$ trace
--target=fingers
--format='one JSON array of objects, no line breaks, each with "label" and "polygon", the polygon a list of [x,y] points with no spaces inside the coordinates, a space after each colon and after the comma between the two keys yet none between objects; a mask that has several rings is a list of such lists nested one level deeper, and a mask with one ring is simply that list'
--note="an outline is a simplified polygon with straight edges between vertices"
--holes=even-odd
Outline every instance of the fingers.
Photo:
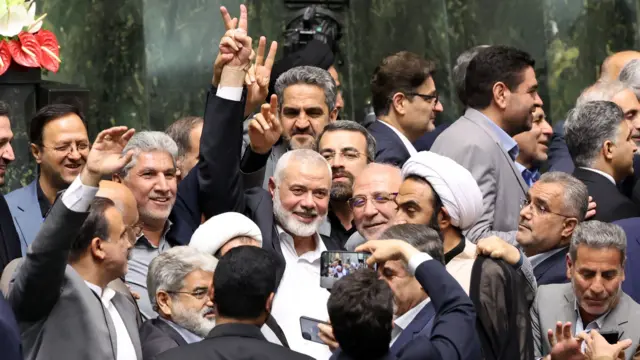
[{"label": "fingers", "polygon": [[235,29],[235,26],[233,25],[233,21],[226,7],[222,6],[221,5],[220,10],[221,16],[223,20],[226,30]]},{"label": "fingers", "polygon": [[127,164],[131,161],[133,157],[135,152],[133,150],[129,150],[125,155],[120,158],[119,163],[120,168],[124,167]]},{"label": "fingers", "polygon": [[125,126],[115,126],[117,127],[113,127],[104,130],[99,133],[96,138],[95,143],[97,143],[104,142],[107,138],[107,134],[111,139],[117,136],[119,137],[119,136],[127,131],[127,127]]},{"label": "fingers", "polygon": [[626,339],[621,341],[619,341],[616,345],[615,343],[615,348],[618,350],[615,352],[619,351],[623,351],[630,347],[632,344],[632,340],[630,339]]},{"label": "fingers", "polygon": [[225,35],[221,40],[219,47],[221,51],[226,47],[233,49],[234,53],[238,51],[242,45],[237,43],[231,36]]},{"label": "fingers", "polygon": [[276,41],[272,41],[264,66],[269,72],[270,73],[272,69],[274,64],[277,51],[277,48],[278,44]]},{"label": "fingers", "polygon": [[248,128],[248,129],[251,133],[252,130],[262,135],[264,134],[264,131],[261,124],[260,123],[256,118],[253,118],[250,122]]},{"label": "fingers", "polygon": [[136,130],[132,128],[132,129],[127,130],[120,138],[120,139],[122,146],[126,145],[133,136],[135,134]]},{"label": "fingers", "polygon": [[248,31],[248,22],[247,9],[245,5],[241,3],[240,8],[240,18],[238,26],[238,30],[239,29],[243,30],[247,35]]},{"label": "fingers", "polygon": [[562,329],[562,340],[570,339],[572,337],[571,332],[571,324],[572,323],[568,322],[566,323],[565,323]]},{"label": "fingers", "polygon": [[264,56],[266,45],[266,37],[262,36],[259,39],[258,47],[256,55],[255,64],[257,66],[262,66],[264,61]]},{"label": "fingers", "polygon": [[563,324],[562,322],[558,322],[556,323],[555,332],[555,339],[554,344],[561,341],[562,338]]},{"label": "fingers", "polygon": [[271,127],[268,121],[266,120],[270,118],[269,108],[269,104],[263,104],[261,107],[261,113],[255,118],[260,124],[265,131],[270,129]]},{"label": "fingers", "polygon": [[270,113],[275,116],[277,112],[278,102],[277,95],[275,94],[273,94],[270,99]]}]

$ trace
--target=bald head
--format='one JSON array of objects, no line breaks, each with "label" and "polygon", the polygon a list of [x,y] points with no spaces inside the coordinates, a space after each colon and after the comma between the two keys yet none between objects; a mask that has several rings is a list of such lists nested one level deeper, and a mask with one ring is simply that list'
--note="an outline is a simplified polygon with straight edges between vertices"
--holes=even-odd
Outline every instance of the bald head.
[{"label": "bald head", "polygon": [[138,221],[139,216],[137,208],[137,204],[134,195],[128,187],[122,184],[111,181],[106,181],[104,180],[99,183],[99,190],[96,196],[98,197],[107,198],[113,201],[118,209],[121,211],[125,225],[130,226],[135,225]]},{"label": "bald head", "polygon": [[613,80],[617,79],[623,67],[630,61],[634,59],[640,59],[640,52],[636,51],[622,51],[613,54],[606,58],[602,64],[601,69],[600,80]]}]

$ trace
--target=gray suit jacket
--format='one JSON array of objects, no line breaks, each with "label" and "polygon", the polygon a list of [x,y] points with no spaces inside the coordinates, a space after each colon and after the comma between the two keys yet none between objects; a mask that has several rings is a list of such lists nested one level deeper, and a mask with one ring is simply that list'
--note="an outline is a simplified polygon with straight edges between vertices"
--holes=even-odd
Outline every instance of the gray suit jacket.
[{"label": "gray suit jacket", "polygon": [[[575,324],[577,320],[577,315],[575,311],[575,297],[571,283],[559,284],[542,285],[538,289],[534,303],[531,309],[531,321],[533,329],[534,347],[535,357],[542,357],[550,353],[550,346],[547,336],[547,329],[555,330],[555,324],[559,321],[572,323],[572,334],[575,334]],[[604,319],[603,325],[600,331],[619,331],[619,340],[630,339],[634,342],[625,352],[625,359],[629,360],[633,359],[640,340],[640,305],[621,291],[621,297],[617,305]]]},{"label": "gray suit jacket", "polygon": [[36,237],[43,221],[39,203],[37,197],[36,179],[28,185],[22,188],[17,189],[7,194],[5,198],[10,209],[17,232],[20,238],[22,254],[24,256],[28,247]]},{"label": "gray suit jacket", "polygon": [[431,151],[451,158],[471,172],[482,192],[483,198],[484,211],[477,223],[465,232],[465,236],[471,241],[475,243],[480,239],[493,235],[497,236],[511,243],[516,245],[515,236],[519,220],[520,205],[525,198],[528,188],[514,162],[503,147],[494,132],[476,110],[468,108],[464,115],[447,128],[436,140],[432,147]]},{"label": "gray suit jacket", "polygon": [[[57,200],[22,263],[8,297],[19,324],[24,348],[25,359],[34,360],[64,359],[69,360],[114,360],[117,353],[115,328],[112,321],[97,295],[88,287],[83,279],[67,262],[69,249],[88,213],[77,213],[68,209],[62,201]],[[135,348],[137,360],[142,358],[135,306],[120,293],[116,293],[112,301],[122,318]]]}]

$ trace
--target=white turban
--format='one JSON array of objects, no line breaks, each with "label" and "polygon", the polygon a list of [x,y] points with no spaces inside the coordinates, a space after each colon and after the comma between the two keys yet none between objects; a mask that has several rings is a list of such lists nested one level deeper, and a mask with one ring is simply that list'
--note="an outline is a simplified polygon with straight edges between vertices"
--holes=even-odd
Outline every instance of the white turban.
[{"label": "white turban", "polygon": [[402,169],[403,180],[412,175],[425,179],[429,183],[440,198],[451,219],[452,225],[461,229],[466,229],[475,224],[483,212],[483,197],[475,179],[469,171],[451,159],[428,151],[422,151],[412,156],[407,160]]},{"label": "white turban", "polygon": [[210,254],[215,255],[220,248],[229,241],[237,237],[248,237],[257,240],[262,246],[262,235],[258,226],[250,219],[242,214],[235,212],[227,212],[213,217],[209,219],[204,223],[199,226],[193,234],[190,241],[189,246]]}]

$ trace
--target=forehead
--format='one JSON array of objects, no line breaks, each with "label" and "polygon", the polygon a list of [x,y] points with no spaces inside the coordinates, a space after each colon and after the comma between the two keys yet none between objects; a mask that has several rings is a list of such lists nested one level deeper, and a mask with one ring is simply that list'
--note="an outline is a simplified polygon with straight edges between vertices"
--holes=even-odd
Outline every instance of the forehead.
[{"label": "forehead", "polygon": [[49,122],[43,127],[43,139],[51,137],[55,137],[54,141],[66,136],[80,136],[84,138],[88,138],[86,128],[80,117],[74,113],[70,113]]},{"label": "forehead", "polygon": [[331,175],[327,165],[320,163],[317,165],[295,161],[291,161],[285,170],[284,175],[283,182],[285,186],[300,185],[310,188],[328,188],[331,183]]},{"label": "forehead", "polygon": [[402,180],[400,170],[392,168],[380,166],[374,166],[366,169],[357,177],[353,187],[354,195],[364,195],[376,192],[390,192],[388,193],[398,192]]},{"label": "forehead", "polygon": [[303,108],[312,107],[321,107],[327,109],[325,102],[325,95],[323,90],[320,86],[305,84],[294,84],[284,89],[283,96],[283,107]]},{"label": "forehead", "polygon": [[123,217],[121,212],[114,206],[111,206],[105,210],[104,215],[107,220],[108,220],[110,231],[121,231],[124,226]]},{"label": "forehead", "polygon": [[605,271],[617,268],[621,266],[621,254],[619,250],[612,247],[602,248],[591,248],[583,244],[580,244],[577,249],[575,265],[577,268],[600,269],[601,271]]},{"label": "forehead", "polygon": [[433,193],[430,186],[425,182],[424,182],[409,178],[404,180],[401,185],[398,194],[398,202],[412,200],[420,202],[425,202],[430,203],[433,199]]},{"label": "forehead", "polygon": [[544,183],[536,182],[529,190],[529,194],[531,198],[535,198],[544,200],[548,202],[561,202],[561,196],[563,193],[563,188],[560,184],[554,183]]},{"label": "forehead", "polygon": [[184,282],[185,287],[196,286],[207,286],[213,279],[213,272],[210,272],[198,269],[191,272],[185,277]]},{"label": "forehead", "polygon": [[640,104],[638,100],[633,91],[629,89],[626,89],[618,93],[613,96],[612,101],[618,105],[625,113],[631,110],[637,110],[640,108]]},{"label": "forehead", "polygon": [[344,148],[351,147],[356,149],[362,152],[366,152],[366,139],[364,135],[358,131],[344,130],[337,130],[324,133],[320,140],[319,147],[320,151],[325,150],[332,150],[336,151]]},{"label": "forehead", "polygon": [[11,128],[10,121],[8,117],[6,116],[0,116],[0,138],[11,138],[13,135]]},{"label": "forehead", "polygon": [[164,151],[154,151],[150,152],[142,152],[137,155],[136,159],[136,163],[132,169],[138,170],[143,169],[152,169],[158,171],[164,171],[174,169],[173,158],[168,152]]},{"label": "forehead", "polygon": [[418,88],[418,92],[422,94],[428,94],[433,91],[436,90],[436,86],[432,76],[429,76]]}]

